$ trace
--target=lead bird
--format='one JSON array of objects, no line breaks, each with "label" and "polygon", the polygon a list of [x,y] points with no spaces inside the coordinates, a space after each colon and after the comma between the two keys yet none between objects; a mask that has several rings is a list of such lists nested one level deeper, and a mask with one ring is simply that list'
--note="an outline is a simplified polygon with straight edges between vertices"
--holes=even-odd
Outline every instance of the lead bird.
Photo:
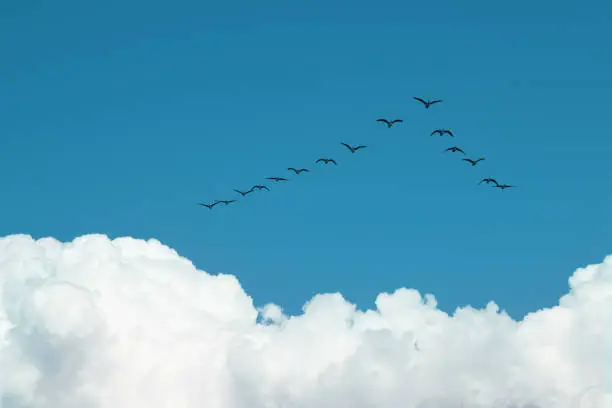
[{"label": "lead bird", "polygon": [[238,193],[243,197],[244,197],[255,190],[252,189],[248,190],[244,192],[237,189],[232,190]]},{"label": "lead bird", "polygon": [[298,169],[291,167],[290,167],[286,169],[292,171],[297,175],[298,175],[303,172],[309,172],[309,170],[305,168]]},{"label": "lead bird", "polygon": [[474,166],[479,162],[485,160],[485,159],[486,158],[482,157],[476,160],[471,159],[467,158],[462,159],[463,161],[467,161],[467,162],[471,163],[472,166]]},{"label": "lead bird", "polygon": [[386,119],[382,118],[375,120],[378,122],[384,123],[386,124],[388,128],[390,128],[396,123],[403,123],[403,120],[399,119],[397,119],[390,121]]},{"label": "lead bird", "polygon": [[414,99],[424,104],[426,109],[429,109],[431,105],[442,102],[442,100],[437,100],[427,101],[423,99],[418,97],[414,97]]},{"label": "lead bird", "polygon": [[346,143],[342,142],[341,144],[348,148],[351,152],[351,153],[355,153],[358,150],[363,148],[367,148],[369,146],[364,145],[360,145],[353,147],[349,145]]},{"label": "lead bird", "polygon": [[332,163],[335,165],[337,165],[337,163],[334,159],[328,158],[320,158],[314,162],[317,163],[322,162],[327,165],[327,164]]},{"label": "lead bird", "polygon": [[287,181],[288,181],[288,179],[281,177],[269,177],[266,179],[271,180],[276,182]]},{"label": "lead bird", "polygon": [[444,136],[442,135],[447,134],[451,136],[452,137],[454,137],[454,135],[451,130],[445,129],[436,129],[429,135],[432,136],[435,134],[439,134],[440,136]]},{"label": "lead bird", "polygon": [[454,146],[448,148],[444,151],[459,152],[460,152],[465,155],[466,154],[461,148]]},{"label": "lead bird", "polygon": [[477,184],[482,184],[484,182],[485,184],[489,184],[493,183],[497,186],[500,184],[493,178],[484,178]]}]

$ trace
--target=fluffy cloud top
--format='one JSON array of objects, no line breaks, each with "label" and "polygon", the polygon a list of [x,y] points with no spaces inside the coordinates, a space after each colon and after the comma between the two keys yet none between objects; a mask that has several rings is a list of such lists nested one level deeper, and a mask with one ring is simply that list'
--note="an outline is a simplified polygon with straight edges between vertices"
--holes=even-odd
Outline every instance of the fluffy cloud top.
[{"label": "fluffy cloud top", "polygon": [[0,408],[178,408],[251,408],[296,407],[304,408],[519,407],[610,408],[612,399],[612,256],[601,263],[577,270],[569,280],[570,289],[557,306],[532,313],[516,322],[491,302],[485,309],[461,308],[451,316],[437,309],[435,298],[407,288],[378,295],[375,310],[359,311],[339,294],[319,294],[306,304],[300,316],[286,316],[279,306],[270,304],[258,309],[233,275],[212,275],[196,269],[193,264],[157,241],[87,235],[65,244],[50,238],[35,240],[22,234],[0,238]]}]

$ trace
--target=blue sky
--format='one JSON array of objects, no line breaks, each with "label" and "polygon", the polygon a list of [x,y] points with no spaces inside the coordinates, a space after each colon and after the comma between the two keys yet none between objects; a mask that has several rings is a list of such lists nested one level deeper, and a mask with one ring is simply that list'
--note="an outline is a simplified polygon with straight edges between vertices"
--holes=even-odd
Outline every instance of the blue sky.
[{"label": "blue sky", "polygon": [[[567,279],[576,267],[601,261],[611,248],[610,190],[612,137],[609,127],[612,83],[612,4],[606,1],[470,2],[335,1],[287,2],[222,2],[109,0],[100,5],[60,0],[53,2],[26,1],[0,4],[0,113],[0,178],[2,185],[0,235],[23,233],[67,240],[89,233],[159,239],[208,272],[236,274],[257,305],[272,301],[294,314],[315,293],[339,291],[349,300],[369,308],[378,293],[406,286],[433,293],[444,311],[467,303],[479,307],[493,299],[515,317],[552,304],[567,290]],[[269,176],[288,176],[288,166],[310,167],[312,172],[213,212],[197,206],[196,202],[235,198],[232,188],[247,188]],[[474,168],[443,149],[455,143],[471,155],[488,159]],[[488,175],[521,188],[502,192],[476,183]],[[443,98],[445,102],[426,110],[411,97]],[[402,118],[404,123],[390,130],[374,121],[377,117]],[[333,156],[340,164],[337,168],[314,166],[315,158]],[[428,136],[438,126],[454,130],[455,139]],[[371,146],[352,156],[339,142]]]}]

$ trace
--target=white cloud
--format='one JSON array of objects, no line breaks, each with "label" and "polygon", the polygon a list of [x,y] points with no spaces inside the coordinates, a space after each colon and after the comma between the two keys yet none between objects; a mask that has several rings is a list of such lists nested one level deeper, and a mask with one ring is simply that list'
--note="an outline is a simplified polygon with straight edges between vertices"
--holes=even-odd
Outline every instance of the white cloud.
[{"label": "white cloud", "polygon": [[286,316],[277,304],[256,308],[235,277],[228,275],[210,275],[195,268],[191,263],[157,241],[89,235],[64,244],[49,238],[37,240],[23,234],[0,238],[0,408],[128,408],[189,407],[222,408],[322,407],[339,408],[382,407],[386,408],[437,407],[514,406],[612,408],[612,256],[602,263],[577,270],[569,280],[570,290],[556,306],[535,312],[516,322],[491,302],[485,309],[461,308],[451,316],[437,309],[434,297],[406,289],[378,296],[375,310],[360,312],[338,294],[319,294],[306,304],[300,316]]}]

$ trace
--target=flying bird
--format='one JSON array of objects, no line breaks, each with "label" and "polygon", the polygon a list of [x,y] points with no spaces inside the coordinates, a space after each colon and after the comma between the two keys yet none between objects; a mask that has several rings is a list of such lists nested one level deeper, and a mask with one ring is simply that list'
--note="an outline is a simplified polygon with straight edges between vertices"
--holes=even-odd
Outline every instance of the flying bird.
[{"label": "flying bird", "polygon": [[503,184],[498,184],[494,186],[492,186],[498,188],[503,191],[504,190],[508,188],[516,188],[516,186],[509,185]]},{"label": "flying bird", "polygon": [[265,190],[269,191],[269,188],[267,186],[263,185],[255,185],[250,189],[253,190]]},{"label": "flying bird", "polygon": [[461,160],[471,163],[472,166],[474,166],[479,162],[485,160],[485,159],[486,158],[482,157],[476,160],[471,159],[467,158]]},{"label": "flying bird", "polygon": [[248,190],[244,192],[236,189],[232,190],[238,193],[242,196],[244,197],[245,196],[250,193],[254,191],[253,189]]},{"label": "flying bird", "polygon": [[351,152],[351,153],[355,153],[358,150],[363,148],[367,148],[368,146],[363,145],[359,145],[354,147],[351,146],[346,143],[342,142],[341,144],[348,148]]},{"label": "flying bird", "polygon": [[453,146],[448,148],[444,151],[459,152],[460,152],[464,154],[465,156],[465,152],[460,148],[455,146]]},{"label": "flying bird", "polygon": [[388,128],[390,128],[396,123],[403,123],[403,120],[399,119],[397,119],[390,121],[386,119],[382,118],[375,121],[379,122],[384,123],[386,124]]},{"label": "flying bird", "polygon": [[499,185],[497,181],[495,179],[491,178],[484,178],[477,184],[480,184],[484,182],[486,184],[494,183],[497,187]]},{"label": "flying bird", "polygon": [[292,171],[297,175],[298,175],[303,172],[309,172],[309,170],[305,168],[298,169],[291,167],[290,167],[286,169]]},{"label": "flying bird", "polygon": [[452,137],[454,137],[454,135],[450,130],[446,129],[436,129],[429,135],[432,136],[435,134],[439,134],[440,136],[444,136],[442,135],[447,134],[451,136]]},{"label": "flying bird", "polygon": [[218,200],[210,204],[202,203],[197,203],[201,206],[208,207],[206,208],[211,209],[216,205],[220,203]]},{"label": "flying bird", "polygon": [[327,165],[327,164],[332,163],[335,165],[337,165],[337,163],[334,159],[328,158],[321,158],[317,160],[316,160],[315,164],[316,163],[322,162]]},{"label": "flying bird", "polygon": [[269,177],[266,179],[271,180],[277,182],[284,181],[288,181],[288,179],[280,177]]},{"label": "flying bird", "polygon": [[437,100],[427,101],[423,99],[418,97],[414,97],[414,99],[424,104],[426,109],[429,109],[431,105],[441,102],[443,101],[441,100]]}]

